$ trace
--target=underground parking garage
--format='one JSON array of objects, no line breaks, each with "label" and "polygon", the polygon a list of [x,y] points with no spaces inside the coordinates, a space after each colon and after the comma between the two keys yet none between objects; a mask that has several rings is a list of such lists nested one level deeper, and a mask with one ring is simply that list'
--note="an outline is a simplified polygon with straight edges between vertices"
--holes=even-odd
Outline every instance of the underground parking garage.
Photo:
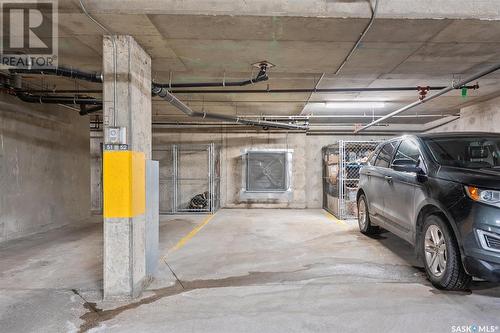
[{"label": "underground parking garage", "polygon": [[500,4],[496,1],[405,1],[398,0],[312,1],[133,1],[48,0],[42,1],[0,1],[2,22],[0,116],[0,332],[499,332],[500,303]]}]

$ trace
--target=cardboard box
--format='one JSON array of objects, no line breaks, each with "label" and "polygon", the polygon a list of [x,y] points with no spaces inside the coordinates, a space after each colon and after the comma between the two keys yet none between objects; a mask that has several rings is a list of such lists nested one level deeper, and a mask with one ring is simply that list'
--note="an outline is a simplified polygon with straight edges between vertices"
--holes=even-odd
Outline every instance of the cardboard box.
[{"label": "cardboard box", "polygon": [[339,155],[337,154],[329,154],[327,159],[327,163],[328,165],[337,164],[339,163]]}]

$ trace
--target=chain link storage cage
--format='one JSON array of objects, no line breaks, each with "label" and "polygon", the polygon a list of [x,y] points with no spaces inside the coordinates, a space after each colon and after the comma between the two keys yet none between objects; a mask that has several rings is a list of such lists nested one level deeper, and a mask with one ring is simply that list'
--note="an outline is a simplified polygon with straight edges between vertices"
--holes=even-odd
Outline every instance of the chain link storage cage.
[{"label": "chain link storage cage", "polygon": [[361,167],[366,164],[370,156],[378,145],[380,141],[350,141],[340,140],[335,144],[327,146],[322,148],[323,178],[323,208],[340,219],[352,219],[357,218],[357,205],[356,198],[359,181],[359,172]]},{"label": "chain link storage cage", "polygon": [[159,161],[159,198],[160,214],[200,213],[213,213],[220,208],[220,146],[212,143],[210,144],[175,144],[164,146],[158,146],[153,149],[153,158]]}]

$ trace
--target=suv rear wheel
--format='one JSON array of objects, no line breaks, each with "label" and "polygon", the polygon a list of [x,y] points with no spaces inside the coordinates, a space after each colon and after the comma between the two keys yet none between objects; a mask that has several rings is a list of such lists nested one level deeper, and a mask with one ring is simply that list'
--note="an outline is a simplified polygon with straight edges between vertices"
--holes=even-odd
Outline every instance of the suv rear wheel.
[{"label": "suv rear wheel", "polygon": [[465,271],[462,264],[459,247],[454,235],[447,224],[439,216],[431,215],[425,220],[421,240],[420,249],[423,251],[422,256],[427,276],[433,285],[439,289],[452,290],[461,290],[466,289],[472,279]]},{"label": "suv rear wheel", "polygon": [[371,234],[375,234],[379,231],[379,227],[377,226],[372,225],[370,220],[367,202],[364,194],[361,194],[358,199],[358,223],[361,233],[369,235]]}]

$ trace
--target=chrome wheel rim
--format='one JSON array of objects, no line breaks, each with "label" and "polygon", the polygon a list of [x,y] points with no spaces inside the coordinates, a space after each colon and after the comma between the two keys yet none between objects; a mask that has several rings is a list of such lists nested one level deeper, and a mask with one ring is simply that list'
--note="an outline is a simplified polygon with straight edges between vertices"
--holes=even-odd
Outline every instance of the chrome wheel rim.
[{"label": "chrome wheel rim", "polygon": [[365,199],[360,199],[358,206],[358,221],[360,229],[364,229],[366,225],[367,221],[366,206],[364,200]]},{"label": "chrome wheel rim", "polygon": [[425,257],[427,266],[432,274],[437,277],[442,276],[445,272],[447,260],[447,251],[445,239],[444,235],[440,228],[436,225],[430,225],[426,232],[425,237]]}]

